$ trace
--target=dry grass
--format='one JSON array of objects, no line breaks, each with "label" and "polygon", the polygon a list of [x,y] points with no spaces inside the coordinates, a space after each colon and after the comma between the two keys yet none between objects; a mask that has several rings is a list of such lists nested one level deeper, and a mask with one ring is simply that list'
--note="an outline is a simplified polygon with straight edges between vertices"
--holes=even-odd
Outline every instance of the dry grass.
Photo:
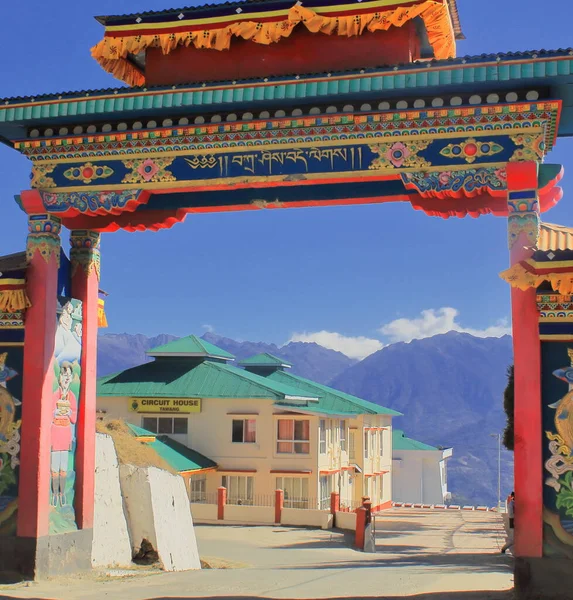
[{"label": "dry grass", "polygon": [[155,467],[169,472],[178,476],[178,472],[171,467],[166,461],[161,458],[153,448],[146,443],[139,441],[132,433],[128,426],[123,420],[115,419],[96,421],[96,432],[109,435],[112,437],[120,464],[127,465],[132,465],[138,467]]}]

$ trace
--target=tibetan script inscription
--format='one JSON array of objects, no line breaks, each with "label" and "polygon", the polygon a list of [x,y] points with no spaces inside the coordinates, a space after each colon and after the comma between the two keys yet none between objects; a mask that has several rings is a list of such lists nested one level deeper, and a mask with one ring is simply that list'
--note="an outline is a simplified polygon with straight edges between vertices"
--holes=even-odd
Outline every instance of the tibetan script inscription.
[{"label": "tibetan script inscription", "polygon": [[332,148],[311,148],[280,150],[266,150],[230,155],[224,154],[199,156],[184,159],[188,166],[195,171],[209,171],[208,177],[232,177],[253,175],[268,176],[295,173],[328,172],[354,170],[363,170],[363,148],[359,146]]}]

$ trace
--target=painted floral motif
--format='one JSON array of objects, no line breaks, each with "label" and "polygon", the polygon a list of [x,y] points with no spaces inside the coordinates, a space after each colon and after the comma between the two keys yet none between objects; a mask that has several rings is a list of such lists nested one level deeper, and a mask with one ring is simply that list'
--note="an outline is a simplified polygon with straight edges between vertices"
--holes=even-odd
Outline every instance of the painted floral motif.
[{"label": "painted floral motif", "polygon": [[29,233],[28,233],[26,254],[28,263],[32,260],[36,252],[40,253],[46,262],[50,261],[51,257],[55,257],[58,268],[60,264],[60,240],[61,222],[59,218],[47,215],[33,215],[29,217],[28,224]]},{"label": "painted floral motif", "polygon": [[31,180],[31,187],[35,189],[48,188],[53,188],[57,186],[53,178],[49,176],[55,169],[57,165],[53,164],[36,163],[33,164]]},{"label": "painted floral motif", "polygon": [[416,189],[422,196],[449,195],[454,196],[460,192],[468,194],[479,192],[485,193],[498,190],[506,190],[506,175],[505,170],[489,168],[470,169],[465,169],[454,171],[406,173],[402,175],[402,180],[407,187]]},{"label": "painted floral motif", "polygon": [[64,172],[64,177],[72,181],[80,181],[85,184],[89,184],[95,180],[108,178],[114,173],[113,169],[105,165],[95,165],[90,162],[78,167],[72,167]]},{"label": "painted floral motif", "polygon": [[474,163],[479,158],[493,156],[503,151],[503,147],[499,144],[488,141],[479,141],[474,138],[470,138],[462,143],[449,144],[440,151],[440,155],[450,158],[464,159],[467,163]]},{"label": "painted floral motif", "polygon": [[132,203],[137,203],[140,194],[140,190],[128,190],[130,191],[110,192],[93,192],[89,191],[83,192],[59,193],[49,192],[40,192],[45,208],[52,213],[61,213],[69,210],[74,209],[82,213],[92,213],[103,214],[112,213],[118,209],[123,209]]},{"label": "painted floral motif", "polygon": [[422,168],[431,166],[431,163],[418,155],[419,152],[427,149],[432,140],[417,140],[419,141],[405,142],[400,141],[384,143],[370,146],[371,151],[379,156],[369,166],[370,169],[415,168]]},{"label": "painted floral motif", "polygon": [[522,161],[536,161],[544,158],[546,150],[546,143],[543,135],[518,134],[520,135],[510,136],[516,146],[522,146],[522,148],[518,148],[510,159],[511,162]]},{"label": "painted floral motif", "polygon": [[536,247],[539,236],[540,222],[538,213],[534,212],[528,212],[526,213],[516,213],[510,214],[508,221],[508,238],[509,248],[511,249],[519,237],[522,232],[526,235],[528,241],[531,247]]},{"label": "painted floral motif", "polygon": [[94,271],[99,281],[100,279],[100,265],[101,261],[100,244],[100,234],[92,231],[73,231],[70,237],[71,250],[70,257],[72,264],[72,276],[80,266],[89,277]]},{"label": "painted floral motif", "polygon": [[130,160],[124,161],[124,165],[133,172],[124,177],[123,183],[140,183],[163,182],[169,182],[177,180],[171,173],[166,170],[173,162],[175,158],[147,158],[143,160]]}]

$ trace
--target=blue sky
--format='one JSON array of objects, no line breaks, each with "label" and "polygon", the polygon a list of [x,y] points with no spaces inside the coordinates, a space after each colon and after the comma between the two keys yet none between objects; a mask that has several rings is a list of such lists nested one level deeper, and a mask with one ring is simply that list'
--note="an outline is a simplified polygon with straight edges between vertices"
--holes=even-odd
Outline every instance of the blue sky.
[{"label": "blue sky", "polygon": [[[378,349],[382,343],[434,334],[453,328],[466,329],[480,335],[504,333],[509,319],[509,288],[497,276],[507,265],[506,220],[493,217],[445,221],[427,216],[399,203],[373,206],[300,209],[189,216],[185,223],[159,233],[115,233],[102,236],[102,287],[110,293],[107,303],[109,332],[199,334],[210,328],[224,336],[283,344],[290,339],[315,340],[357,357]],[[100,40],[103,30],[92,16],[167,8],[173,0],[99,0],[95,2],[29,0],[5,6],[0,24],[0,97],[120,86],[92,60],[88,49]],[[458,55],[573,46],[570,26],[571,0],[551,0],[544,11],[532,0],[458,0],[466,40],[458,44]],[[0,255],[25,249],[26,219],[13,202],[13,195],[29,186],[30,163],[11,149],[0,146],[2,226]],[[544,218],[548,221],[573,226],[573,140],[560,140],[549,161],[565,164],[564,200]]]}]

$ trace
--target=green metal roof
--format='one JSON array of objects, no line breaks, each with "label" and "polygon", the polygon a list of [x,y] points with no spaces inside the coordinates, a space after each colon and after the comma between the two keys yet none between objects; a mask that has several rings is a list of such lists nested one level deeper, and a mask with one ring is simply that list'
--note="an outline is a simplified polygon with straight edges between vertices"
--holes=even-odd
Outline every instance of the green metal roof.
[{"label": "green metal roof", "polygon": [[271,381],[287,385],[298,390],[302,393],[317,395],[320,401],[315,405],[311,407],[307,407],[307,410],[327,414],[381,414],[393,416],[401,416],[401,413],[362,399],[346,393],[292,374],[281,371],[277,371],[265,377]]},{"label": "green metal roof", "polygon": [[246,359],[240,362],[239,365],[244,366],[266,366],[270,367],[279,366],[283,366],[292,367],[292,364],[287,361],[281,359],[269,353],[261,353]]},{"label": "green metal roof", "polygon": [[180,443],[164,435],[157,435],[140,427],[131,424],[127,424],[130,429],[137,438],[154,438],[154,441],[148,444],[157,452],[157,454],[175,470],[179,472],[185,472],[216,468],[217,464],[212,460]]},{"label": "green metal roof", "polygon": [[438,451],[438,448],[423,443],[405,436],[404,431],[397,429],[393,429],[393,450],[411,450],[434,451]]},{"label": "green metal roof", "polygon": [[235,358],[232,354],[194,335],[192,335],[175,340],[168,343],[151,349],[147,354],[151,356],[170,355],[204,356],[209,357],[230,359],[231,360]]},{"label": "green metal roof", "polygon": [[293,398],[302,398],[311,401],[316,400],[316,395],[278,381],[273,381],[227,364],[214,362],[207,360],[196,364],[183,358],[174,358],[170,360],[156,361],[138,366],[119,373],[100,378],[97,387],[97,395],[109,397],[206,398],[240,398],[271,399],[277,401]]}]

